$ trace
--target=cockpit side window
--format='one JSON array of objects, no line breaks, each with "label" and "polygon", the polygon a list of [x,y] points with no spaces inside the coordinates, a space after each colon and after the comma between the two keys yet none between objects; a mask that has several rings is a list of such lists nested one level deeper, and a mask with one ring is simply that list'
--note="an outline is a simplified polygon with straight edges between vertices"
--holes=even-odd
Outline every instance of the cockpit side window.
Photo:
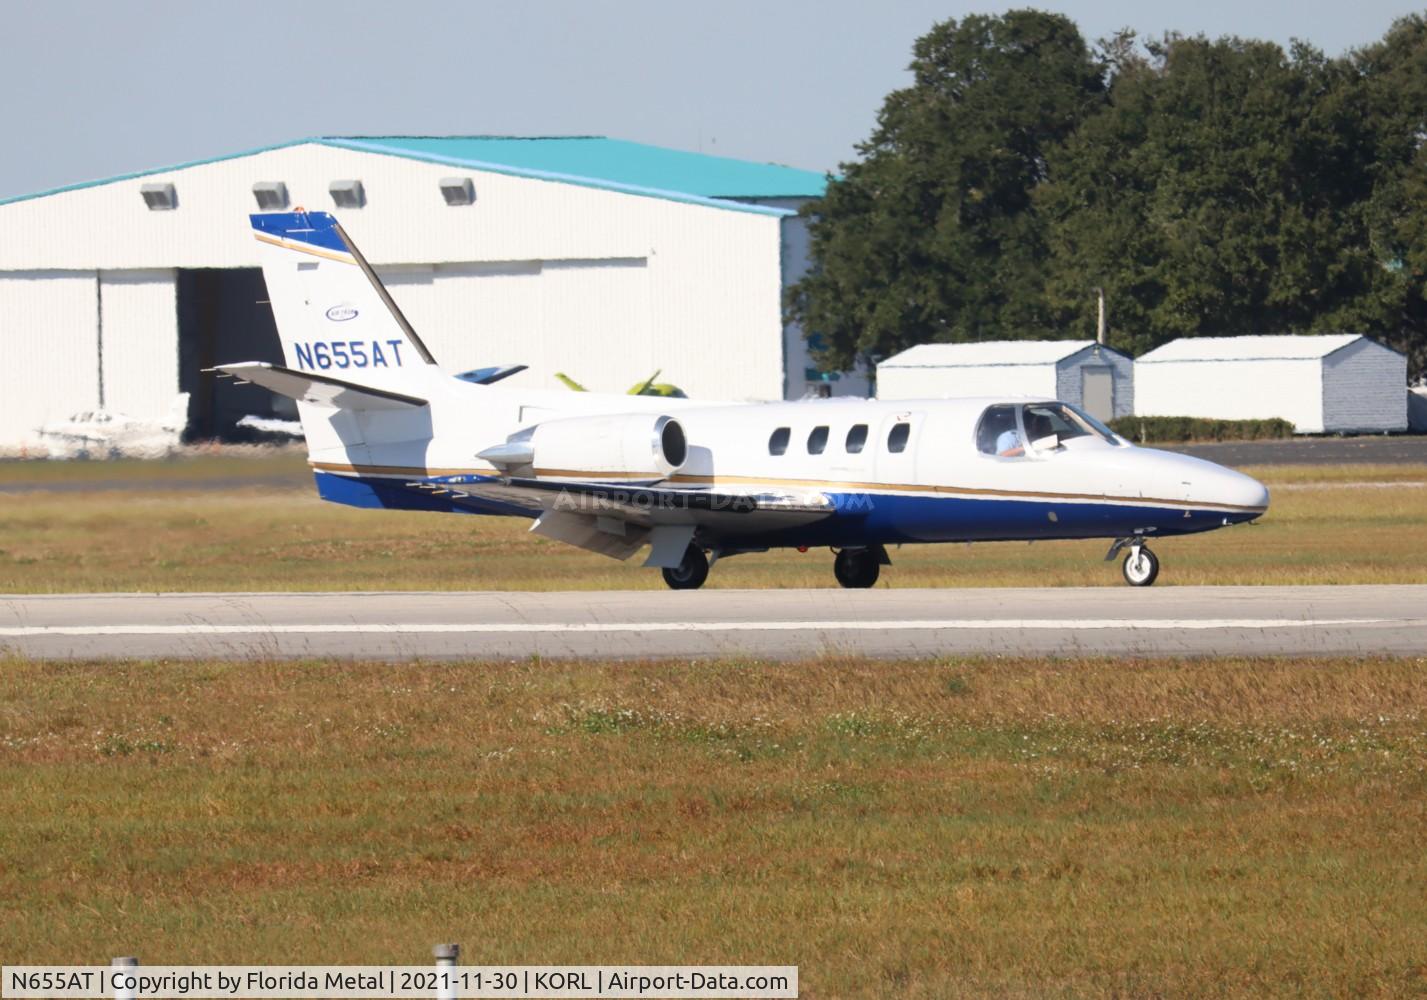
[{"label": "cockpit side window", "polygon": [[977,429],[977,447],[982,453],[1005,458],[1025,456],[1029,452],[1052,450],[1066,441],[1080,438],[1099,439],[1118,446],[1122,441],[1108,428],[1068,404],[1057,402],[1019,404],[998,404],[990,407],[984,412]]},{"label": "cockpit side window", "polygon": [[977,435],[978,450],[985,454],[1003,457],[1022,457],[1025,453],[1025,444],[1018,425],[1017,416],[1018,407],[1013,405],[993,405],[985,411],[978,426]]}]

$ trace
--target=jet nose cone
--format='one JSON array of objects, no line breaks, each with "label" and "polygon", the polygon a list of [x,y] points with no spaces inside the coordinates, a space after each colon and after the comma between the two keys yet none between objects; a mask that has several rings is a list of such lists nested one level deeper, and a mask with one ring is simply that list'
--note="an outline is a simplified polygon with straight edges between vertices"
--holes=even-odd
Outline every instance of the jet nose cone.
[{"label": "jet nose cone", "polygon": [[1265,485],[1251,477],[1246,477],[1252,486],[1252,496],[1251,505],[1261,507],[1266,511],[1270,502],[1270,494],[1268,489]]},{"label": "jet nose cone", "polygon": [[1226,469],[1222,472],[1216,485],[1216,492],[1220,494],[1223,502],[1237,508],[1243,508],[1248,512],[1263,513],[1268,508],[1270,498],[1268,489],[1259,481],[1247,475]]}]

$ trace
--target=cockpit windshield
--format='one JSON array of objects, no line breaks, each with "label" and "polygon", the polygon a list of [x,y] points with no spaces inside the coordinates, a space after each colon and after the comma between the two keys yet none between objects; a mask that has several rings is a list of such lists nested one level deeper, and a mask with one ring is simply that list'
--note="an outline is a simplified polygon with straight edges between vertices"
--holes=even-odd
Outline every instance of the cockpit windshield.
[{"label": "cockpit windshield", "polygon": [[1082,438],[1097,440],[1114,445],[1123,444],[1122,440],[1103,424],[1071,405],[1061,402],[992,405],[984,412],[977,429],[977,447],[982,453],[1007,458],[1023,457],[1029,452],[1052,450],[1071,440]]}]

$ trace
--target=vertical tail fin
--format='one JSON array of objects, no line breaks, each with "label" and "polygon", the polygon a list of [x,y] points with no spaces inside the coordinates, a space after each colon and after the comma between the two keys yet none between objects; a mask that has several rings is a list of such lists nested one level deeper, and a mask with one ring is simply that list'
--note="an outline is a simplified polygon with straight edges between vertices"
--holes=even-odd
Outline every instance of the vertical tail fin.
[{"label": "vertical tail fin", "polygon": [[430,374],[422,370],[437,363],[369,264],[333,216],[326,212],[297,212],[250,215],[254,235],[261,245],[262,267],[287,366],[295,370],[329,375],[359,384],[399,391],[424,381]]},{"label": "vertical tail fin", "polygon": [[[383,458],[389,465],[412,464],[407,456],[431,437],[431,415],[426,403],[447,380],[430,353],[359,250],[329,213],[288,212],[250,216],[286,365],[298,378],[288,378],[275,390],[295,396],[311,459],[350,464]],[[338,388],[374,390],[375,397],[406,401],[394,409],[343,405],[366,395],[331,389],[334,382]],[[322,391],[291,391],[303,383],[300,375],[327,387]],[[269,385],[273,378],[253,379],[253,372],[228,369],[230,373]]]}]

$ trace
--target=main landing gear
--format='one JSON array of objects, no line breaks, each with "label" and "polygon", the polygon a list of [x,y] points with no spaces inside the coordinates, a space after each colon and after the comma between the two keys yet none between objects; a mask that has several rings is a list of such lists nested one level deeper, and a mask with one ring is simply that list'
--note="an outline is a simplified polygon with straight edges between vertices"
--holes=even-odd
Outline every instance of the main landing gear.
[{"label": "main landing gear", "polygon": [[[862,589],[873,587],[879,578],[881,565],[890,563],[885,550],[880,544],[872,547],[847,548],[837,551],[834,564],[834,573],[839,583],[845,588]],[[669,588],[676,590],[691,590],[700,588],[707,580],[711,563],[709,557],[699,545],[690,543],[678,566],[662,569],[663,578]],[[716,558],[721,553],[715,551]],[[737,551],[755,551],[745,549]]]},{"label": "main landing gear", "polygon": [[662,575],[667,585],[674,590],[697,589],[702,586],[708,577],[710,566],[709,560],[701,548],[691,543],[687,548],[678,567],[663,568]]},{"label": "main landing gear", "polygon": [[1118,539],[1111,547],[1106,557],[1106,561],[1112,560],[1119,551],[1127,546],[1129,550],[1122,563],[1122,574],[1126,582],[1132,586],[1142,587],[1152,585],[1156,580],[1159,570],[1159,560],[1146,544],[1142,537],[1137,537]]},{"label": "main landing gear", "polygon": [[873,587],[879,578],[881,564],[888,561],[884,549],[880,546],[869,548],[847,548],[837,552],[834,564],[834,573],[838,582],[845,588],[854,589],[863,589]]},{"label": "main landing gear", "polygon": [[878,580],[880,573],[880,567],[874,554],[865,549],[844,549],[836,554],[834,565],[834,574],[841,587],[852,589],[863,589],[872,587]]}]

